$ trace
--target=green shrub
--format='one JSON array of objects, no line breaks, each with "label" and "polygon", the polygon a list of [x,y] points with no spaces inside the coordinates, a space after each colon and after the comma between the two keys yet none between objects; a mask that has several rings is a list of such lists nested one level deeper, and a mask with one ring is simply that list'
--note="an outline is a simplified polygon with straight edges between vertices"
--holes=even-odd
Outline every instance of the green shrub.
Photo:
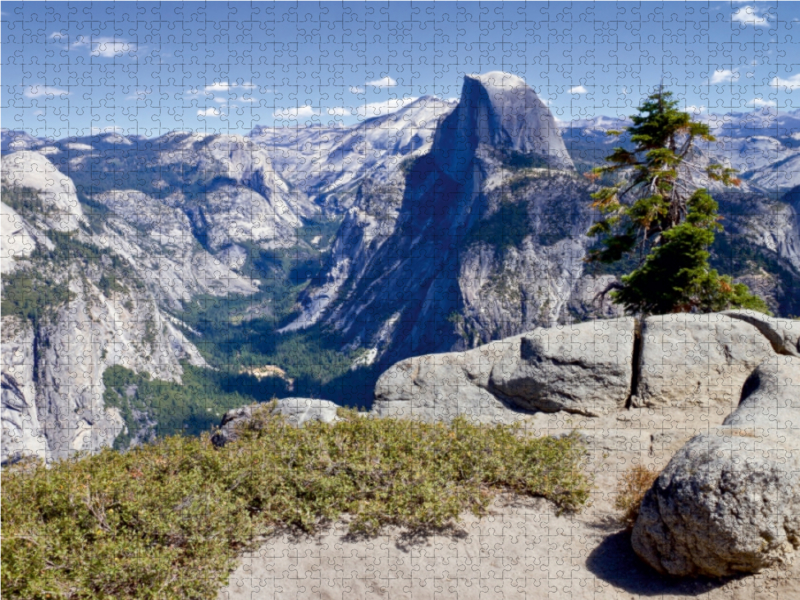
[{"label": "green shrub", "polygon": [[350,532],[370,535],[391,524],[416,530],[449,525],[465,510],[483,515],[493,496],[502,491],[547,497],[563,510],[576,510],[588,500],[590,483],[580,468],[584,450],[576,435],[559,438],[531,438],[508,426],[476,426],[459,419],[450,426],[369,417],[343,410],[337,424],[310,423],[300,429],[286,425],[282,416],[271,416],[268,404],[244,430],[238,442],[215,450],[207,433],[199,438],[174,436],[122,453],[108,449],[96,455],[57,462],[48,469],[22,462],[4,471],[2,494],[2,585],[4,598],[210,598],[223,585],[238,553],[252,545],[255,537],[287,526],[309,532],[345,513],[352,515]]}]

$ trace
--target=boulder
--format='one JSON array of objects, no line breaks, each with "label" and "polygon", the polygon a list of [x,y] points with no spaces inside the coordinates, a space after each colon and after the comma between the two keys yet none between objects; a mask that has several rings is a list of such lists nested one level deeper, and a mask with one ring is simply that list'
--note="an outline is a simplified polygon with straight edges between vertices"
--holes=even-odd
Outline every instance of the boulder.
[{"label": "boulder", "polygon": [[[326,423],[332,423],[338,421],[337,410],[339,406],[331,401],[305,398],[285,398],[278,400],[272,414],[284,414],[288,423],[294,426],[301,426],[310,421],[320,421]],[[212,443],[216,446],[220,447],[238,439],[237,427],[252,418],[254,409],[258,408],[262,404],[253,404],[228,411],[224,415],[219,428],[212,436]]]},{"label": "boulder", "polygon": [[497,363],[491,371],[490,389],[509,398],[519,407],[552,412],[561,410],[592,416],[596,416],[623,409],[630,395],[633,376],[633,353],[636,324],[634,318],[626,317],[547,328],[539,328],[521,337],[519,353]]},{"label": "boulder", "polygon": [[495,364],[514,359],[519,353],[521,336],[514,336],[464,352],[458,352],[426,355],[409,358],[396,363],[381,375],[376,384],[372,413],[380,417],[410,418],[429,422],[440,421],[449,422],[460,415],[482,422],[511,419],[517,416],[510,407],[488,390],[490,375]]},{"label": "boulder", "polygon": [[758,571],[771,566],[790,563],[800,544],[800,358],[774,355],[761,364],[745,382],[738,408],[717,428],[693,438],[676,454],[645,496],[632,533],[632,545],[638,555],[658,571],[677,576],[725,576]]},{"label": "boulder", "polygon": [[703,314],[678,313],[649,317],[644,320],[641,333],[642,345],[639,359],[638,384],[632,403],[635,407],[673,408],[700,407],[718,408],[723,407],[735,408],[743,383],[759,364],[774,353],[769,340],[754,326],[740,319],[719,313]]}]

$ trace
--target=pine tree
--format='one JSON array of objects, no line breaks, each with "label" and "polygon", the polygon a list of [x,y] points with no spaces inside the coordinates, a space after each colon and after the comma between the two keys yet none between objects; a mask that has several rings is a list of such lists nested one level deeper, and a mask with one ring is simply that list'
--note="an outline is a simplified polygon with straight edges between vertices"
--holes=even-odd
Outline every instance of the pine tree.
[{"label": "pine tree", "polygon": [[[714,240],[714,232],[722,230],[717,204],[705,189],[696,189],[693,179],[702,172],[691,160],[697,139],[714,141],[707,124],[692,121],[687,113],[679,111],[671,93],[660,89],[645,100],[627,131],[634,149],[630,151],[618,146],[606,159],[611,165],[595,168],[588,176],[595,180],[607,174],[617,174],[618,182],[594,192],[592,207],[598,209],[603,217],[590,228],[588,235],[601,237],[603,247],[590,253],[586,260],[591,262],[614,263],[631,254],[637,254],[637,267],[602,293],[611,292],[612,300],[635,314],[660,314],[674,312],[710,312],[734,308],[749,308],[768,313],[766,304],[741,284],[734,284],[730,276],[721,275],[709,265],[709,248]],[[728,185],[740,185],[734,170],[713,163],[702,171],[710,179]],[[609,135],[621,136],[624,131],[608,131]]]}]

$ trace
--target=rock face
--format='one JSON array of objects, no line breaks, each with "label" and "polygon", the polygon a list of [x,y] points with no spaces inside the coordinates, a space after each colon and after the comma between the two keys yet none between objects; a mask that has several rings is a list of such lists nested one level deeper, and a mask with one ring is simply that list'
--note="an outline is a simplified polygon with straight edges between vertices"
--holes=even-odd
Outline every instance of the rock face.
[{"label": "rock face", "polygon": [[676,454],[645,496],[632,536],[632,544],[638,555],[660,572],[681,576],[707,575],[724,576],[745,572],[756,572],[774,565],[791,562],[794,553],[800,546],[800,357],[773,355],[756,369],[745,384],[739,406],[719,427],[692,439]]},{"label": "rock face", "polygon": [[82,209],[78,201],[76,187],[71,179],[57,170],[53,163],[40,153],[29,151],[21,151],[2,157],[2,181],[6,186],[31,190],[38,195],[39,213],[50,228],[64,232],[73,231],[85,220]]},{"label": "rock face", "polygon": [[761,362],[773,353],[772,345],[757,328],[742,320],[718,313],[704,314],[679,313],[645,318],[642,328],[642,347],[639,362],[639,379],[633,405],[639,407],[667,407],[678,408],[688,406],[735,407],[744,381]]},{"label": "rock face", "polygon": [[491,340],[515,335],[546,322],[555,322],[567,313],[567,301],[581,276],[586,243],[585,233],[591,223],[590,185],[575,174],[549,110],[520,78],[502,73],[466,77],[458,107],[438,124],[428,155],[416,156],[380,180],[363,180],[339,233],[321,285],[311,285],[301,298],[301,316],[286,329],[297,329],[321,321],[337,330],[347,345],[368,349],[379,364],[387,366],[405,357],[438,351],[465,350]]},{"label": "rock face", "polygon": [[142,232],[120,220],[98,235],[88,226],[72,181],[55,169],[48,159],[35,152],[19,152],[3,157],[3,224],[13,224],[2,240],[3,309],[2,328],[2,462],[12,461],[27,453],[51,460],[66,457],[78,451],[95,451],[111,445],[124,426],[118,410],[104,405],[103,372],[116,364],[163,380],[180,381],[183,372],[180,360],[204,366],[203,358],[156,301],[162,287],[176,287],[175,280],[160,282],[150,260],[142,263]]},{"label": "rock face", "polygon": [[2,371],[0,385],[0,419],[2,423],[2,463],[12,462],[26,455],[47,459],[47,446],[44,431],[38,417],[33,371],[34,367],[33,351],[34,347],[33,329],[20,319],[5,316],[2,323]]},{"label": "rock face", "polygon": [[455,110],[445,119],[436,132],[434,142],[436,160],[446,174],[456,180],[463,179],[469,172],[474,155],[480,146],[500,148],[521,154],[541,158],[542,164],[559,169],[572,169],[573,165],[560,134],[556,121],[546,106],[523,80],[513,74],[497,71],[479,75],[467,75],[464,80],[460,101]]},{"label": "rock face", "polygon": [[[338,421],[337,410],[339,406],[332,402],[326,400],[303,398],[285,398],[276,401],[276,406],[272,414],[280,414],[285,416],[288,423],[294,426],[300,426],[310,421],[319,421],[325,423],[332,423]],[[260,404],[254,404],[231,410],[224,415],[219,428],[212,437],[212,443],[221,447],[238,439],[237,428],[252,418],[254,409],[259,408]]]},{"label": "rock face", "polygon": [[491,374],[491,388],[510,398],[520,407],[551,412],[561,410],[595,416],[621,410],[630,396],[633,373],[633,354],[635,331],[635,320],[629,317],[548,328],[540,328],[522,336],[518,354],[495,364]]}]

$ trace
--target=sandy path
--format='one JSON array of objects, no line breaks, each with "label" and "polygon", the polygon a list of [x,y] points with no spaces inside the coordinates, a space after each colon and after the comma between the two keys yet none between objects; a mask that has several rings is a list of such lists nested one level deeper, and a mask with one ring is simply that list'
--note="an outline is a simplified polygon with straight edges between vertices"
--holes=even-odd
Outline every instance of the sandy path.
[{"label": "sandy path", "polygon": [[604,600],[655,597],[663,600],[692,597],[710,600],[800,600],[800,565],[780,572],[770,572],[729,580],[675,580],[658,575],[638,559],[630,548],[629,535],[615,522],[612,501],[618,475],[636,460],[662,468],[677,449],[697,432],[720,423],[731,409],[715,411],[667,411],[633,410],[596,420],[564,414],[528,416],[525,425],[540,434],[556,434],[578,428],[585,434],[590,453],[587,468],[595,474],[595,487],[590,505],[577,515],[557,515],[551,503],[541,499],[500,497],[492,504],[492,514],[481,519],[465,514],[460,529],[409,539],[396,529],[387,529],[382,536],[368,539],[350,539],[345,521],[335,523],[317,535],[298,538],[286,533],[265,540],[257,551],[243,555],[227,586],[219,593],[219,600],[298,598],[303,599],[459,599],[537,599]]}]

